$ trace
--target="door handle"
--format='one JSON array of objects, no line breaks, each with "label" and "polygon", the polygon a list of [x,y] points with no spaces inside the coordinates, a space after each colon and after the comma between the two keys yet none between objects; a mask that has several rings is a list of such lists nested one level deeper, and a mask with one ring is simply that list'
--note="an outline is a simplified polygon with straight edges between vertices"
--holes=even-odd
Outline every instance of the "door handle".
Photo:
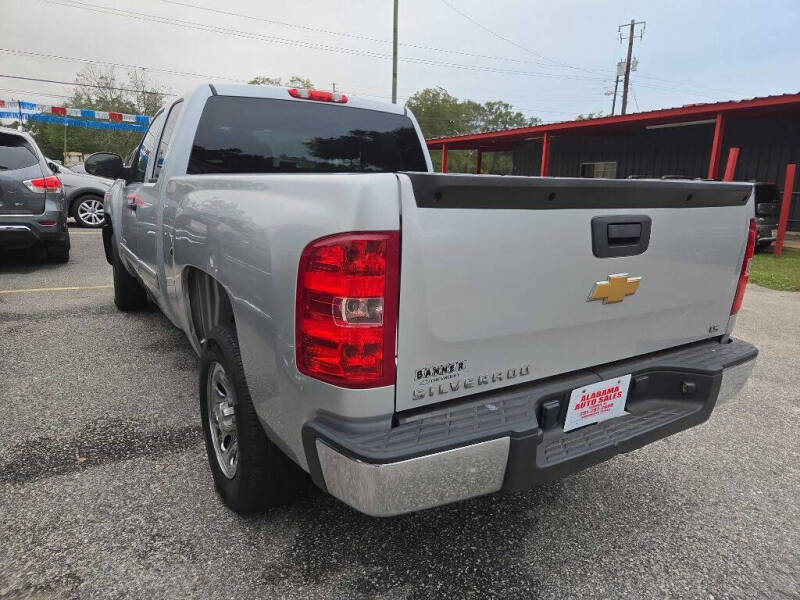
[{"label": "door handle", "polygon": [[651,218],[645,215],[617,215],[614,216],[593,217],[591,221],[592,245],[593,253],[596,257],[601,258],[639,255],[645,252],[649,245],[651,229]]}]

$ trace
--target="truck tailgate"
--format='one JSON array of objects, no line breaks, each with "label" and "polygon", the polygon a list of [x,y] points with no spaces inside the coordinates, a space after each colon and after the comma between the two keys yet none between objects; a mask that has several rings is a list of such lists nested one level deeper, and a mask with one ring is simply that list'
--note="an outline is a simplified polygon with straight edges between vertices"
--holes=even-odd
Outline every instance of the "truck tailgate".
[{"label": "truck tailgate", "polygon": [[749,227],[747,206],[753,188],[749,185],[691,181],[601,180],[422,174],[400,174],[402,229],[402,246],[398,338],[396,409],[401,411],[656,351],[726,333]]}]

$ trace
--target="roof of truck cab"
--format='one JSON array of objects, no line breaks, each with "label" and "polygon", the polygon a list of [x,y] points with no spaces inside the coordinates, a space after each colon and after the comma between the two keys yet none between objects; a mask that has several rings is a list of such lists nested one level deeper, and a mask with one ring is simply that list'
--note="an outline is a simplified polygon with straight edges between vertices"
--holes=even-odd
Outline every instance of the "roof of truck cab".
[{"label": "roof of truck cab", "polygon": [[[218,95],[263,98],[286,100],[301,102],[320,102],[318,101],[295,98],[289,95],[289,88],[276,86],[221,83],[210,83],[211,88]],[[353,96],[344,92],[347,97],[347,103],[341,103],[323,102],[336,106],[365,109],[400,114],[405,114],[404,106],[381,101],[371,100]]]}]

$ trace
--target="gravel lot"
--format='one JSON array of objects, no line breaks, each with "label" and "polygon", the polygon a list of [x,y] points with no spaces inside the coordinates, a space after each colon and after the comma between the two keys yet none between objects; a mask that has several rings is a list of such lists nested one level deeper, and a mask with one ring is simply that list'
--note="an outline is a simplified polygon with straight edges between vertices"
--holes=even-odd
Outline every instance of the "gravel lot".
[{"label": "gravel lot", "polygon": [[544,598],[800,598],[800,294],[749,287],[736,333],[762,350],[753,378],[739,397],[716,412],[708,423],[545,487],[506,497],[489,497],[393,519],[377,520],[362,516],[320,492],[291,507],[244,520],[227,510],[217,498],[207,466],[197,412],[197,360],[183,336],[158,313],[121,314],[113,307],[110,268],[104,261],[100,233],[76,230],[71,261],[66,266],[31,263],[18,256],[0,258],[0,291],[73,286],[90,289],[0,293],[0,378],[5,384],[0,440],[0,598],[375,598],[539,597]]}]

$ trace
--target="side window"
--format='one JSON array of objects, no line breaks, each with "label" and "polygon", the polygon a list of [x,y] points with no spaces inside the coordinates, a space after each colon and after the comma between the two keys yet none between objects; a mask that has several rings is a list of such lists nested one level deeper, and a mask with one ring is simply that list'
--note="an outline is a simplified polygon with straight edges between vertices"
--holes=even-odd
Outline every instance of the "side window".
[{"label": "side window", "polygon": [[140,182],[144,181],[149,161],[155,150],[158,135],[166,113],[162,110],[152,121],[139,147],[132,181]]},{"label": "side window", "polygon": [[159,177],[165,158],[167,155],[172,136],[175,128],[176,122],[182,107],[182,101],[178,101],[172,106],[167,117],[155,157],[155,161],[150,181],[157,181]]}]

